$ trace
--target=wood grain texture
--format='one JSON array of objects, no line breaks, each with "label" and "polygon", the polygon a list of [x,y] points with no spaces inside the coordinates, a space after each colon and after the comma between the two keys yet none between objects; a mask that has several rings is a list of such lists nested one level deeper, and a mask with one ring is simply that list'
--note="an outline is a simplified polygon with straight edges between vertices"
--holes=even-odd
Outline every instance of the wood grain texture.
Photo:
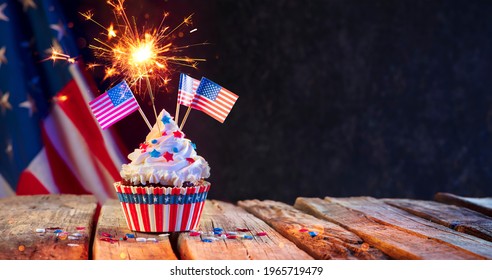
[{"label": "wood grain texture", "polygon": [[488,241],[492,241],[492,218],[489,217],[469,209],[453,205],[449,205],[432,201],[427,201],[403,199],[383,199],[384,202],[392,206],[399,208],[412,214],[442,225],[460,232],[470,234]]},{"label": "wood grain texture", "polygon": [[315,216],[337,224],[356,234],[366,242],[381,250],[389,256],[395,259],[442,259],[446,260],[457,259],[484,259],[484,257],[461,249],[436,239],[428,238],[427,236],[403,229],[388,223],[384,223],[362,212],[344,206],[337,203],[331,202],[317,198],[306,198],[300,197],[296,199],[294,207]]},{"label": "wood grain texture", "polygon": [[[268,260],[289,260],[293,259],[306,260],[314,259],[311,256],[296,246],[261,220],[250,214],[243,209],[232,204],[213,200],[207,200],[203,212],[198,230],[205,233],[212,232],[214,228],[221,227],[225,232],[230,231],[237,231],[237,228],[246,229],[249,231],[244,233],[253,236],[253,240],[237,239],[221,239],[211,242],[213,243],[202,242],[203,236],[191,236],[187,233],[181,233],[178,238],[178,250],[182,259],[208,260],[233,260],[244,259],[257,260],[261,259]],[[260,232],[266,232],[267,236],[256,236]]]},{"label": "wood grain texture", "polygon": [[468,197],[464,197],[456,195],[449,193],[436,193],[434,200],[444,203],[449,204],[465,207],[475,211],[479,212],[488,216],[492,218],[492,197],[476,198]]},{"label": "wood grain texture", "polygon": [[[243,201],[239,201],[238,205],[264,221],[292,242],[316,259],[385,259],[389,258],[385,254],[366,243],[356,235],[340,226],[330,222],[322,220],[298,210],[291,206],[284,203],[268,200],[247,200]],[[308,232],[315,232],[317,235],[313,237]]]},{"label": "wood grain texture", "polygon": [[[128,228],[120,202],[115,199],[109,199],[102,207],[98,222],[94,239],[93,250],[93,258],[97,260],[176,260],[177,258],[173,250],[169,239],[169,235],[165,234],[153,233],[133,232]],[[137,242],[136,238],[155,238],[157,241]],[[127,234],[133,234],[135,238],[128,238],[125,240],[119,240]],[[112,236],[113,242],[108,241],[108,234]]]},{"label": "wood grain texture", "polygon": [[379,222],[385,224],[389,224],[404,231],[421,235],[442,242],[488,259],[492,259],[492,243],[476,237],[454,231],[446,227],[415,216],[395,207],[390,206],[379,200],[369,197],[360,197],[338,198],[326,197],[325,200],[339,204],[350,209],[358,211]]},{"label": "wood grain texture", "polygon": [[[16,196],[0,199],[0,259],[12,259],[23,260],[27,259],[38,260],[85,260],[89,258],[89,247],[94,216],[97,208],[97,199],[91,195],[33,195],[31,196]],[[37,233],[36,229],[44,229],[47,231]],[[54,233],[55,229],[59,229],[62,233]]]}]

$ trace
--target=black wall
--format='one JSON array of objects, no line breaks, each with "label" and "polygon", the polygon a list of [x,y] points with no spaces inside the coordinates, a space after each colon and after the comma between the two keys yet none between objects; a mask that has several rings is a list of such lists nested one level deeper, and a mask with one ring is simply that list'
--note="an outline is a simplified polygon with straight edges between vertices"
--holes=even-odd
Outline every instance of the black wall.
[{"label": "black wall", "polygon": [[[333,1],[266,0],[166,1],[127,1],[129,13],[141,16],[148,12],[157,24],[162,10],[171,11],[169,24],[177,23],[186,15],[194,12],[194,23],[198,31],[185,37],[181,43],[211,42],[208,46],[193,48],[185,51],[191,56],[208,58],[197,70],[182,68],[176,69],[196,77],[206,76],[239,95],[240,99],[223,125],[200,112],[192,111],[184,131],[198,145],[198,153],[209,161],[212,169],[212,190],[209,197],[229,201],[254,198],[279,200],[292,203],[297,196],[354,196],[395,197],[431,199],[436,192],[450,192],[467,196],[492,196],[492,168],[492,1]],[[74,32],[89,43],[98,31],[75,13],[90,8],[108,25],[112,16],[104,1],[74,1],[67,9],[74,21]],[[143,141],[148,130],[137,113],[115,125],[130,151]],[[163,107],[174,115],[178,78],[177,72],[169,86],[158,98],[158,109]],[[95,71],[94,76],[103,92],[108,83],[102,80],[102,74]],[[93,59],[84,42],[79,40],[84,58],[89,61]],[[147,116],[152,117],[151,108],[143,103]]]}]

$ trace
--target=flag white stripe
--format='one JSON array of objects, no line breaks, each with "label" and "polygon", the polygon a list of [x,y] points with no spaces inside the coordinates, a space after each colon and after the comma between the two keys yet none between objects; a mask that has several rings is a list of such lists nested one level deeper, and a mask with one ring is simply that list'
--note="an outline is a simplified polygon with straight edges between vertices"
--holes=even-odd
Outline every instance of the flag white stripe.
[{"label": "flag white stripe", "polygon": [[14,196],[15,194],[9,183],[8,183],[2,175],[1,173],[0,176],[0,198],[3,197]]}]

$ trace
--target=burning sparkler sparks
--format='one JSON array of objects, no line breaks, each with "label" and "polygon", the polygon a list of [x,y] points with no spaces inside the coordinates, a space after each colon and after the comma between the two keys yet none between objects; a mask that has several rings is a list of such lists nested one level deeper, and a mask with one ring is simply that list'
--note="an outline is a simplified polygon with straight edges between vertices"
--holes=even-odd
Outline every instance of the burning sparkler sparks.
[{"label": "burning sparkler sparks", "polygon": [[[173,41],[176,32],[184,27],[192,25],[192,15],[187,17],[177,26],[171,29],[164,22],[169,13],[164,13],[161,21],[158,27],[138,29],[135,18],[129,18],[124,7],[124,0],[107,1],[112,8],[116,23],[106,27],[94,19],[94,14],[91,10],[81,14],[87,21],[91,21],[104,30],[104,38],[93,38],[96,43],[88,46],[94,50],[95,56],[105,62],[105,79],[116,77],[125,79],[137,94],[149,94],[154,109],[154,113],[157,119],[157,114],[154,103],[153,86],[158,87],[167,84],[174,69],[172,66],[182,66],[196,68],[198,63],[205,60],[186,56],[180,56],[182,50],[193,46],[202,45],[206,43],[182,46],[175,45]],[[59,58],[55,55],[52,59]],[[192,32],[196,31],[195,27]]]}]

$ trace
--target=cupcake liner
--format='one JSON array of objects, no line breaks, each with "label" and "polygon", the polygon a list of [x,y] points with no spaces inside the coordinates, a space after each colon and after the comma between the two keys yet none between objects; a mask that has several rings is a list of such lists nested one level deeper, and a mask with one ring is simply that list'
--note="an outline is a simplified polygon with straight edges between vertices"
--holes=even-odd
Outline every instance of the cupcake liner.
[{"label": "cupcake liner", "polygon": [[133,231],[148,232],[168,232],[189,231],[195,229],[198,225],[206,198],[211,184],[203,180],[203,184],[195,187],[158,187],[126,186],[117,181],[114,185],[116,192],[124,213],[128,228]]}]

